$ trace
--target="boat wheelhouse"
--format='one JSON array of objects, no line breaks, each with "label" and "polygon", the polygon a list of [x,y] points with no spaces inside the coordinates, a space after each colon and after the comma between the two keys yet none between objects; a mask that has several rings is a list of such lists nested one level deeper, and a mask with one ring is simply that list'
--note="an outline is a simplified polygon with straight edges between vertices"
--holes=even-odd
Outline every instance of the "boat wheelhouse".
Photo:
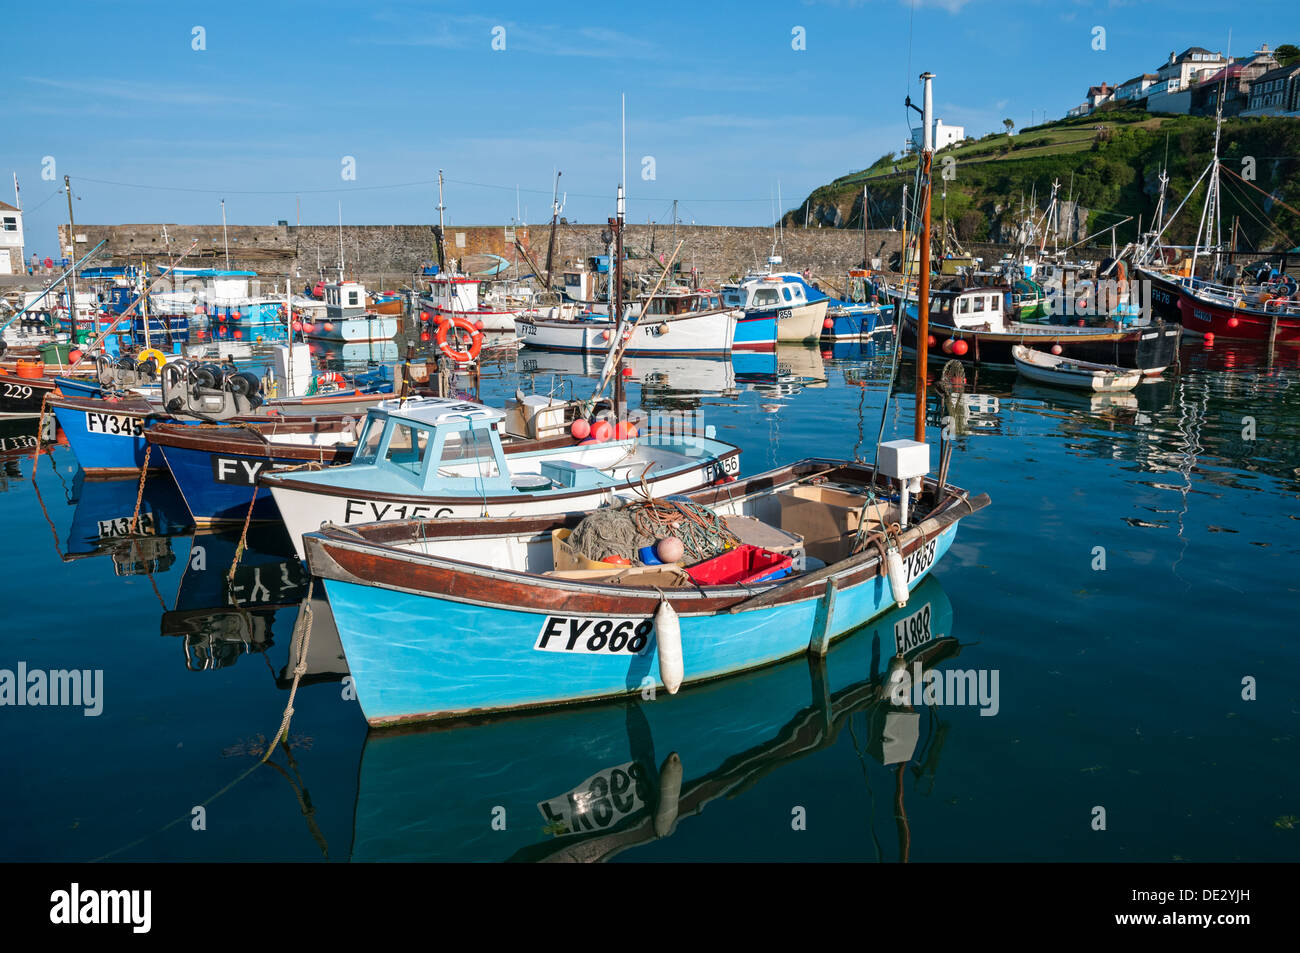
[{"label": "boat wheelhouse", "polygon": [[320,341],[341,344],[376,342],[392,340],[397,333],[399,320],[397,316],[379,313],[368,309],[366,289],[361,282],[340,280],[325,286],[324,291],[326,309],[323,319],[305,322],[304,329],[307,337]]},{"label": "boat wheelhouse", "polygon": [[341,525],[398,519],[549,515],[588,511],[618,499],[647,491],[664,496],[698,489],[739,472],[739,449],[705,434],[650,434],[598,442],[552,442],[531,450],[507,454],[500,434],[505,413],[476,403],[450,398],[428,397],[385,401],[369,411],[350,464],[326,470],[262,475],[259,481],[269,486],[290,535],[302,557],[302,535],[330,522]]}]

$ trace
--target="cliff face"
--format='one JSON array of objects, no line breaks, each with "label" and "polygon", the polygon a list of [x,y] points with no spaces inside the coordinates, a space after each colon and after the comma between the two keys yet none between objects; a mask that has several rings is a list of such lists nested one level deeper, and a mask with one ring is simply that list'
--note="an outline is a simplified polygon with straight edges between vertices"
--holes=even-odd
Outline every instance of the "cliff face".
[{"label": "cliff face", "polygon": [[[935,155],[933,216],[937,235],[944,219],[960,241],[1014,242],[1023,237],[1026,219],[1040,221],[1049,202],[1053,180],[1059,183],[1058,242],[1067,246],[1095,234],[1109,246],[1111,225],[1120,244],[1136,237],[1140,221],[1144,229],[1152,223],[1159,194],[1161,169],[1167,169],[1166,219],[1192,189],[1213,155],[1214,123],[1213,118],[1152,116],[1139,110],[1122,110],[1021,131],[1017,136],[995,135],[949,148]],[[1224,121],[1220,146],[1224,230],[1239,216],[1245,248],[1295,247],[1300,235],[1300,122],[1295,119],[1241,118]],[[914,159],[882,157],[871,168],[847,175],[813,191],[803,203],[784,217],[788,228],[817,223],[825,228],[861,229],[865,218],[868,228],[898,226],[904,185],[913,190]],[[1204,191],[1203,185],[1165,235],[1173,242],[1194,241]]]}]

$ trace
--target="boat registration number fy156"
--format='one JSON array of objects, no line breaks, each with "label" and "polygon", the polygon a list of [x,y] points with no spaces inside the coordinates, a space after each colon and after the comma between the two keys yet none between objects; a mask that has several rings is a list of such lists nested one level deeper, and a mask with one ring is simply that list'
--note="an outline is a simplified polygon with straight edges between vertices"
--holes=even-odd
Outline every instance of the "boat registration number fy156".
[{"label": "boat registration number fy156", "polygon": [[535,649],[541,651],[589,654],[638,655],[646,650],[654,624],[652,619],[594,618],[547,616],[541,627]]},{"label": "boat registration number fy156", "polygon": [[86,428],[88,432],[133,437],[143,436],[143,428],[141,418],[129,416],[94,412],[86,412]]}]

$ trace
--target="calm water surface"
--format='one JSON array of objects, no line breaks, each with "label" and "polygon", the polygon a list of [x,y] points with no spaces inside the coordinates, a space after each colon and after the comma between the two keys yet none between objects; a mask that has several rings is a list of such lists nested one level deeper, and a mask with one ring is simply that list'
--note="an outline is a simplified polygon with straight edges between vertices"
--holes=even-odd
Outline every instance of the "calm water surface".
[{"label": "calm water surface", "polygon": [[[255,767],[287,704],[289,648],[307,582],[281,533],[257,532],[234,582],[242,607],[231,606],[224,585],[236,539],[192,530],[174,485],[150,477],[141,507],[147,539],[126,540],[137,482],[83,482],[65,446],[42,456],[30,481],[32,420],[0,422],[0,518],[7,529],[0,584],[7,620],[0,637],[0,670],[102,669],[103,713],[87,718],[79,708],[0,707],[0,743],[12,772],[0,795],[0,855],[5,859],[74,860],[112,859],[295,860],[616,858],[620,860],[1295,860],[1300,853],[1300,646],[1296,641],[1300,559],[1300,370],[1288,351],[1269,369],[1263,351],[1185,349],[1181,371],[1120,398],[1090,398],[979,370],[956,408],[931,408],[932,441],[945,414],[959,431],[950,480],[994,502],[963,523],[951,552],[909,605],[837,644],[823,666],[800,660],[663,698],[431,729],[367,734],[324,603],[316,599],[309,673],[297,696],[289,749]],[[899,394],[885,407],[889,353],[855,345],[831,352],[782,348],[778,363],[631,360],[630,403],[649,409],[695,410],[741,448],[747,473],[806,456],[871,456],[883,410],[887,437],[911,435],[911,364],[902,362]],[[935,667],[997,675],[996,714],[989,705],[922,704],[895,712],[878,699],[881,636],[921,608],[929,612]],[[582,394],[599,364],[523,351],[488,363],[481,396],[490,404],[524,388],[570,380]]]}]

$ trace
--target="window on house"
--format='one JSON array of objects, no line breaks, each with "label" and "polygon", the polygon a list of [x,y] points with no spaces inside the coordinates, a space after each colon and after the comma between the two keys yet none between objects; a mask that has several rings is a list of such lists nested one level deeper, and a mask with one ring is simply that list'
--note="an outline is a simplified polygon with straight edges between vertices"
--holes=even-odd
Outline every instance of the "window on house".
[{"label": "window on house", "polygon": [[16,217],[6,216],[3,220],[3,229],[6,231],[17,231],[17,221]]}]

